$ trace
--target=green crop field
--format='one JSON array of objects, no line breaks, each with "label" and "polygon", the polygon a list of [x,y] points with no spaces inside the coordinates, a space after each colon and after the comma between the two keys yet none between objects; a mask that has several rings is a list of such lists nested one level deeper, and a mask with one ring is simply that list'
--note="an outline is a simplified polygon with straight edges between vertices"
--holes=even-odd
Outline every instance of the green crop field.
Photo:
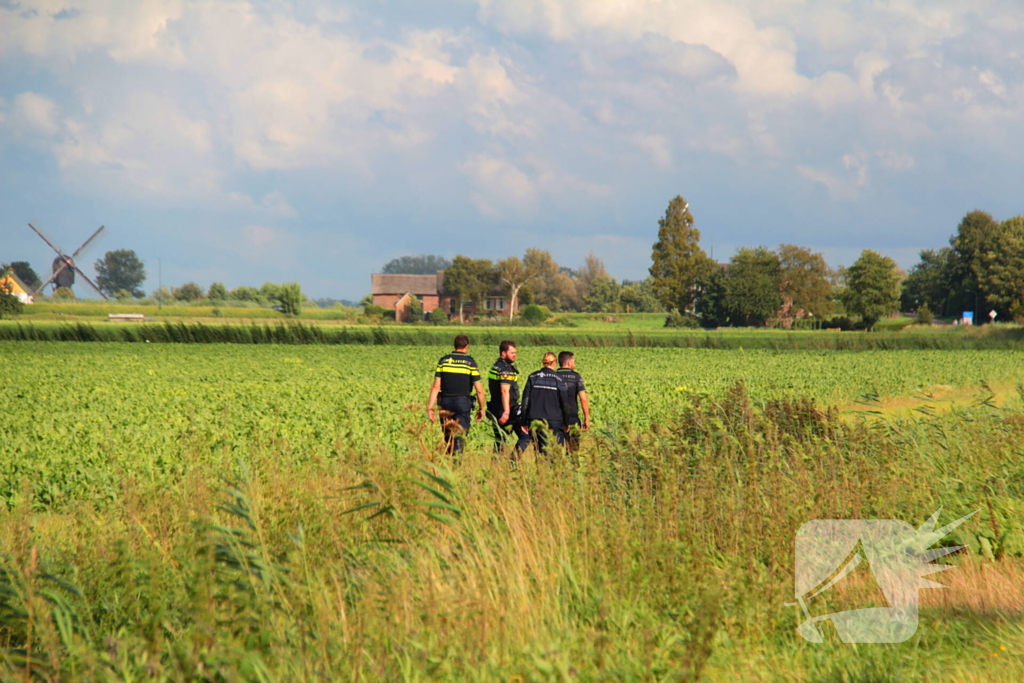
[{"label": "green crop field", "polygon": [[[487,424],[472,428],[467,454],[457,464],[441,453],[439,430],[422,411],[436,358],[449,349],[424,337],[416,345],[226,344],[0,341],[0,380],[5,401],[0,426],[0,680],[123,681],[506,680],[796,681],[1017,680],[1024,678],[1024,530],[1024,402],[1019,391],[1024,351],[1000,349],[810,350],[676,348],[575,348],[592,401],[594,423],[578,456],[539,460],[529,454],[515,471],[492,453]],[[793,584],[794,533],[809,519],[895,518],[919,526],[940,506],[942,523],[980,508],[980,512],[943,542],[967,546],[950,561],[958,568],[935,577],[950,590],[922,590],[918,631],[906,643],[870,645],[807,642],[798,637]],[[872,599],[869,588],[855,581],[826,599],[835,612]],[[520,370],[533,371],[552,341],[520,347]],[[492,346],[470,349],[484,368],[494,360]]]}]

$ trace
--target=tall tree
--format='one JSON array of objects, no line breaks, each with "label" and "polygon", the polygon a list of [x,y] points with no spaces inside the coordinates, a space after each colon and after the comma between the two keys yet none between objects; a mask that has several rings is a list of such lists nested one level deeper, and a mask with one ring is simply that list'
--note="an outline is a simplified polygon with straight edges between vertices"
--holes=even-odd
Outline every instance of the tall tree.
[{"label": "tall tree", "polygon": [[621,288],[618,282],[607,274],[598,274],[591,282],[584,300],[584,306],[587,311],[594,312],[604,312],[616,310],[618,306]]},{"label": "tall tree", "polygon": [[[1024,216],[1016,216],[1001,223],[998,232],[998,241],[979,256],[977,272],[980,290],[985,293],[984,301],[995,308],[1004,318],[1024,315]],[[975,312],[976,317],[980,316],[981,312]]]},{"label": "tall tree", "polygon": [[700,233],[693,225],[694,221],[687,202],[679,195],[669,202],[664,218],[659,219],[658,241],[653,245],[652,256],[653,262],[650,270],[656,295],[665,307],[685,312],[691,308],[697,295],[696,284],[713,271],[715,265],[699,245]]},{"label": "tall tree", "polygon": [[0,275],[9,268],[21,282],[26,286],[33,289],[38,287],[41,283],[41,281],[37,274],[28,262],[24,261],[15,261],[8,264],[0,264]]},{"label": "tall tree", "polygon": [[702,278],[697,284],[700,295],[695,304],[695,312],[699,319],[702,327],[709,328],[717,328],[728,324],[730,320],[729,312],[726,307],[726,293],[725,284],[727,276],[724,269],[716,266],[712,272]]},{"label": "tall tree", "polygon": [[270,303],[276,303],[280,301],[280,295],[281,285],[268,281],[262,285],[259,291],[260,298],[264,301]]},{"label": "tall tree", "polygon": [[843,300],[844,306],[848,312],[861,316],[868,329],[873,330],[876,322],[896,309],[899,304],[900,288],[898,267],[894,260],[888,257],[884,257],[872,250],[864,250],[856,262],[847,269],[846,276],[847,285]]},{"label": "tall tree", "polygon": [[193,301],[201,299],[203,294],[202,288],[196,282],[189,282],[184,284],[181,287],[173,289],[172,293],[175,299],[181,301]]},{"label": "tall tree", "polygon": [[140,285],[146,280],[146,274],[143,263],[133,250],[122,249],[108,252],[102,258],[97,260],[94,265],[97,275],[97,286],[105,293],[114,297],[118,291],[123,290],[130,291],[135,298],[141,298],[145,295]]},{"label": "tall tree", "polygon": [[469,302],[480,303],[496,283],[495,270],[490,260],[482,259],[473,259],[460,255],[453,259],[451,267],[445,270],[444,279],[444,289],[456,296],[459,302],[459,321],[464,323],[464,305]]},{"label": "tall tree", "polygon": [[[603,305],[592,301],[588,302],[591,288],[597,279],[603,279],[602,283],[607,289],[607,280],[611,279],[608,275],[604,262],[591,251],[586,258],[583,266],[574,273],[576,296],[584,309],[590,311],[596,305]],[[605,291],[602,296],[610,293]]]},{"label": "tall tree", "polygon": [[913,266],[902,284],[901,305],[902,310],[915,310],[924,304],[931,311],[945,316],[951,311],[950,300],[954,293],[963,283],[957,279],[958,268],[957,255],[951,247],[944,247],[938,250],[926,249],[919,252],[919,262]]},{"label": "tall tree", "polygon": [[809,313],[820,318],[828,315],[833,307],[833,288],[829,279],[831,272],[822,254],[811,251],[804,247],[794,245],[782,244],[778,250],[780,289],[783,300],[783,308],[788,303],[791,317],[799,317],[801,313]]},{"label": "tall tree", "polygon": [[510,257],[501,261],[497,265],[497,273],[502,284],[506,287],[510,297],[509,308],[509,316],[510,322],[517,309],[518,298],[520,291],[536,274],[521,260],[517,257]]},{"label": "tall tree", "polygon": [[770,318],[776,315],[782,304],[782,297],[780,293],[780,263],[779,256],[765,247],[740,248],[730,261],[730,265],[725,274],[724,285],[724,304],[733,324],[755,326],[762,325]]},{"label": "tall tree", "polygon": [[435,255],[407,255],[393,259],[383,266],[381,272],[385,274],[434,274],[439,270],[445,270],[451,266],[452,262],[443,256]]},{"label": "tall tree", "polygon": [[219,282],[215,282],[210,285],[207,296],[209,299],[216,300],[226,300],[229,296],[228,291],[224,284]]},{"label": "tall tree", "polygon": [[650,278],[643,281],[637,282],[622,280],[619,298],[625,312],[658,312],[663,308],[654,295],[651,285]]},{"label": "tall tree", "polygon": [[986,293],[981,283],[985,266],[983,262],[986,253],[998,251],[1000,238],[1001,226],[991,215],[984,211],[974,210],[965,215],[957,227],[957,231],[950,241],[956,256],[952,278],[953,282],[957,283],[951,295],[956,310],[962,310],[985,298]]},{"label": "tall tree", "polygon": [[297,281],[280,285],[277,298],[281,305],[284,314],[297,316],[300,314],[304,297],[301,291],[301,287]]},{"label": "tall tree", "polygon": [[528,292],[531,300],[535,303],[556,310],[572,307],[576,303],[577,295],[574,281],[559,265],[548,251],[537,248],[528,248],[523,259],[524,265],[535,275],[524,289],[524,294]]},{"label": "tall tree", "polygon": [[260,291],[254,287],[242,285],[232,290],[229,294],[230,299],[238,301],[246,301],[257,302],[260,298]]}]

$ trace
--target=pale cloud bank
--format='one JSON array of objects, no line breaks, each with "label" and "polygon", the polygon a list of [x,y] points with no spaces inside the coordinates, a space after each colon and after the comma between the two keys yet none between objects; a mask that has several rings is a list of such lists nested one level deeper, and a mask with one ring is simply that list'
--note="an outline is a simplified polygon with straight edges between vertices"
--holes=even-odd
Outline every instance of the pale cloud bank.
[{"label": "pale cloud bank", "polygon": [[[410,19],[398,10],[324,1],[256,4],[237,0],[34,0],[0,3],[0,153],[16,149],[45,165],[61,192],[107,206],[210,214],[258,260],[284,243],[272,241],[346,232],[344,256],[363,269],[389,251],[354,237],[354,220],[385,225],[390,248],[407,238],[410,251],[427,249],[426,233],[444,239],[476,225],[503,224],[542,240],[559,229],[573,235],[559,243],[575,250],[586,235],[621,236],[621,243],[594,238],[593,246],[640,276],[645,269],[651,222],[674,193],[686,193],[699,217],[735,239],[798,242],[827,236],[830,248],[845,249],[872,239],[899,249],[930,245],[942,227],[914,196],[943,196],[930,210],[957,213],[979,207],[1010,211],[998,179],[1022,173],[1017,155],[1022,139],[1024,6],[1012,0],[811,4],[794,0],[479,0],[473,5],[436,5],[430,19]],[[904,233],[896,235],[881,217],[898,215]],[[774,207],[753,231],[754,207]],[[295,264],[314,258],[296,249]],[[213,238],[198,226],[196,239]]]}]

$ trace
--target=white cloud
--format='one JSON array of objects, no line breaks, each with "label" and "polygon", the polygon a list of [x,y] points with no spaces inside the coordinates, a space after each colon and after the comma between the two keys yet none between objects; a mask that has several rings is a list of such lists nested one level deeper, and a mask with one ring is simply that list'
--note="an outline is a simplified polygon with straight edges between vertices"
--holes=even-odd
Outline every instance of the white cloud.
[{"label": "white cloud", "polygon": [[978,77],[979,81],[983,84],[995,95],[1000,98],[1005,98],[1007,94],[1007,89],[1002,79],[991,70],[984,70],[979,73]]},{"label": "white cloud", "polygon": [[876,156],[880,159],[883,167],[895,171],[901,172],[908,171],[914,168],[916,164],[915,158],[910,154],[891,151],[876,152]]},{"label": "white cloud", "polygon": [[54,144],[53,151],[59,166],[69,181],[78,186],[124,193],[134,191],[150,197],[171,198],[189,196],[212,197],[219,193],[223,172],[212,163],[213,142],[209,123],[184,115],[173,100],[141,91],[112,106],[106,102],[93,117],[67,117],[63,122],[65,133]]},{"label": "white cloud", "polygon": [[481,214],[493,218],[500,218],[510,214],[517,218],[532,213],[536,210],[539,198],[539,192],[534,181],[523,171],[509,161],[485,154],[473,154],[459,165],[459,170],[472,180],[478,191],[472,195],[472,200]]},{"label": "white cloud", "polygon": [[16,131],[47,137],[51,137],[57,134],[60,129],[59,114],[57,104],[48,97],[32,92],[23,92],[15,97],[12,109],[12,125]]},{"label": "white cloud", "polygon": [[472,154],[459,164],[459,169],[475,186],[477,191],[470,197],[481,214],[491,218],[505,220],[518,219],[535,215],[543,200],[557,207],[568,207],[607,197],[612,191],[608,186],[589,182],[555,168],[551,163],[538,156],[529,157],[520,164],[489,154]]},{"label": "white cloud", "polygon": [[650,155],[651,160],[657,168],[666,170],[672,167],[672,151],[671,142],[667,136],[651,134],[635,134],[630,139],[639,147]]}]

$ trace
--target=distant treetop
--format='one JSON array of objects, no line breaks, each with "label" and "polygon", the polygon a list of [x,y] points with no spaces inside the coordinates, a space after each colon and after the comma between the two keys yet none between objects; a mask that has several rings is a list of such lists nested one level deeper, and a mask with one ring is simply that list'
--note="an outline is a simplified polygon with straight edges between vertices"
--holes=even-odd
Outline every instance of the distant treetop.
[{"label": "distant treetop", "polygon": [[418,274],[422,275],[433,274],[440,270],[445,270],[451,267],[451,261],[442,256],[436,255],[407,255],[391,260],[382,268],[381,273],[386,274]]}]

